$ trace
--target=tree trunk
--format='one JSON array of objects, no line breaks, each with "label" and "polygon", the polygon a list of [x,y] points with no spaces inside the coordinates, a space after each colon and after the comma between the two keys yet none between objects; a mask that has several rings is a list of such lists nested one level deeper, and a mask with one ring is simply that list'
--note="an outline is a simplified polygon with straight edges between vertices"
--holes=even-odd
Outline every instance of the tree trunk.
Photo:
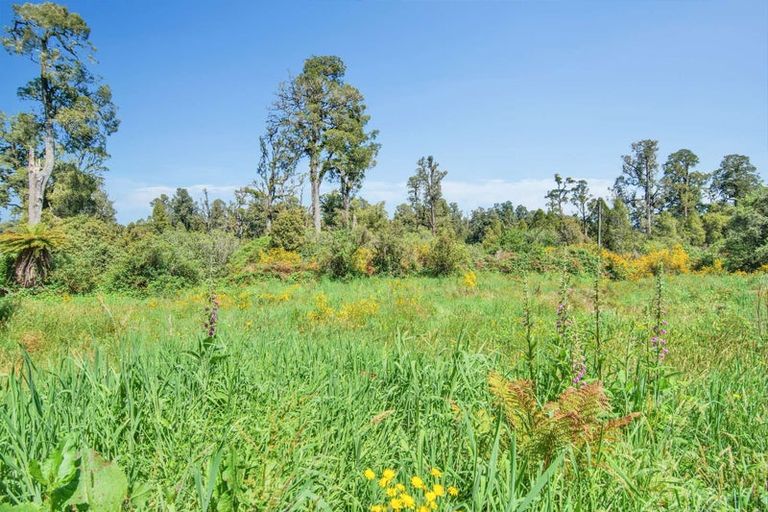
[{"label": "tree trunk", "polygon": [[435,208],[434,204],[430,204],[430,225],[431,231],[433,235],[436,233],[436,219]]},{"label": "tree trunk", "polygon": [[319,234],[321,230],[320,192],[320,177],[318,169],[318,163],[317,156],[311,154],[309,167],[311,187],[311,196],[313,221],[315,232]]},{"label": "tree trunk", "polygon": [[351,228],[350,227],[350,211],[351,207],[350,192],[350,187],[342,181],[340,186],[342,198],[343,207],[344,215],[344,224],[347,229]]},{"label": "tree trunk", "polygon": [[29,225],[34,226],[40,222],[42,213],[45,188],[53,170],[55,157],[54,139],[52,126],[49,125],[44,136],[45,150],[42,165],[38,160],[36,156],[34,147],[30,147],[29,152],[28,175],[28,221]]}]

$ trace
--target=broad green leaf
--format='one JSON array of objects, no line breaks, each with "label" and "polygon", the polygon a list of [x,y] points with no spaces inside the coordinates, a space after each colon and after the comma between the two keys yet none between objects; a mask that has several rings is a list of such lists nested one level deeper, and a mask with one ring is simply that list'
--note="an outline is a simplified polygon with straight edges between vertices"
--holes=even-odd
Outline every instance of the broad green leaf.
[{"label": "broad green leaf", "polygon": [[65,504],[74,506],[86,504],[91,512],[113,512],[121,510],[123,502],[126,498],[128,489],[128,483],[126,475],[118,465],[106,460],[93,450],[88,450],[82,455],[79,484],[75,492]]}]

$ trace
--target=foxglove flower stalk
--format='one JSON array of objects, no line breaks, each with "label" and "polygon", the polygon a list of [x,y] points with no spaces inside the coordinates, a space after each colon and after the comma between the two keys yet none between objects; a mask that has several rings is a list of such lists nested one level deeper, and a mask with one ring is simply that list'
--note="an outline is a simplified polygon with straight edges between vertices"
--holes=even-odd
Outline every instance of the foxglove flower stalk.
[{"label": "foxglove flower stalk", "polygon": [[572,382],[574,386],[578,386],[583,385],[582,381],[586,374],[587,368],[584,356],[582,356],[574,361],[572,366],[573,370],[573,375]]},{"label": "foxglove flower stalk", "polygon": [[210,338],[216,337],[218,318],[219,300],[215,293],[211,293],[209,297],[209,304],[206,308],[207,321],[203,324],[208,336]]}]

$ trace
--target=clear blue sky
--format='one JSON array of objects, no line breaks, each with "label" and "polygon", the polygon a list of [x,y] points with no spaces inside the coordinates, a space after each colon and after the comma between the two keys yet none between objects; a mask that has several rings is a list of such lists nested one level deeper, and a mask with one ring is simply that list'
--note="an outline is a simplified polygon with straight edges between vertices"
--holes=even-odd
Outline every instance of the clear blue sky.
[{"label": "clear blue sky", "polygon": [[[554,172],[590,180],[601,191],[620,173],[620,157],[634,140],[653,138],[660,140],[660,159],[685,146],[700,155],[702,171],[715,169],[724,153],[748,154],[765,178],[768,165],[768,1],[378,2],[281,2],[229,1],[71,0],[63,3],[88,21],[100,63],[94,68],[112,87],[123,125],[111,141],[107,187],[123,222],[148,214],[150,198],[178,186],[210,189],[214,195],[228,197],[232,189],[252,181],[258,158],[257,141],[276,86],[313,54],[338,54],[348,65],[348,80],[364,93],[382,145],[377,167],[371,170],[363,195],[373,200],[387,200],[389,208],[405,199],[404,183],[421,155],[433,154],[448,172],[444,189],[447,198],[466,209],[507,199],[538,207]],[[34,71],[29,63],[3,53],[0,57],[0,110],[16,112],[15,88]],[[8,24],[11,1],[0,0],[0,24]]]}]

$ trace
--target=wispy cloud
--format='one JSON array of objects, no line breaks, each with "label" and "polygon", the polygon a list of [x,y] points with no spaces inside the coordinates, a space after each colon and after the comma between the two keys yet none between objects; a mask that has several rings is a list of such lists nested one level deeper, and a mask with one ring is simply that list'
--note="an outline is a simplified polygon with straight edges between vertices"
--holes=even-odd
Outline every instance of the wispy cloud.
[{"label": "wispy cloud", "polygon": [[[510,201],[516,205],[521,204],[529,208],[543,208],[546,204],[545,196],[548,190],[552,189],[554,184],[552,179],[530,179],[516,180],[491,179],[474,181],[458,180],[445,180],[442,185],[443,195],[450,202],[456,202],[465,212],[480,207],[489,207],[496,203]],[[362,190],[362,195],[371,202],[386,201],[389,209],[393,209],[396,204],[406,200],[407,194],[406,182],[371,181],[365,184]],[[607,197],[609,193],[609,188],[612,184],[609,180],[593,178],[587,180],[593,195]]]},{"label": "wispy cloud", "polygon": [[[553,187],[553,179],[531,179],[515,180],[490,179],[473,181],[461,180],[444,180],[443,185],[443,193],[448,202],[455,202],[466,212],[478,207],[486,207],[509,200],[516,205],[521,204],[529,208],[538,208],[546,206],[545,193]],[[150,212],[150,201],[162,194],[172,195],[178,187],[165,185],[139,183],[124,181],[110,186],[120,221],[130,221],[147,216]],[[388,209],[391,213],[397,205],[407,200],[407,187],[405,182],[373,181],[365,182],[361,195],[371,202],[385,201]],[[238,185],[193,184],[184,186],[196,200],[200,198],[207,189],[210,199],[231,200]],[[587,179],[593,195],[607,197],[612,183],[607,179]],[[309,196],[303,193],[304,198]]]}]

